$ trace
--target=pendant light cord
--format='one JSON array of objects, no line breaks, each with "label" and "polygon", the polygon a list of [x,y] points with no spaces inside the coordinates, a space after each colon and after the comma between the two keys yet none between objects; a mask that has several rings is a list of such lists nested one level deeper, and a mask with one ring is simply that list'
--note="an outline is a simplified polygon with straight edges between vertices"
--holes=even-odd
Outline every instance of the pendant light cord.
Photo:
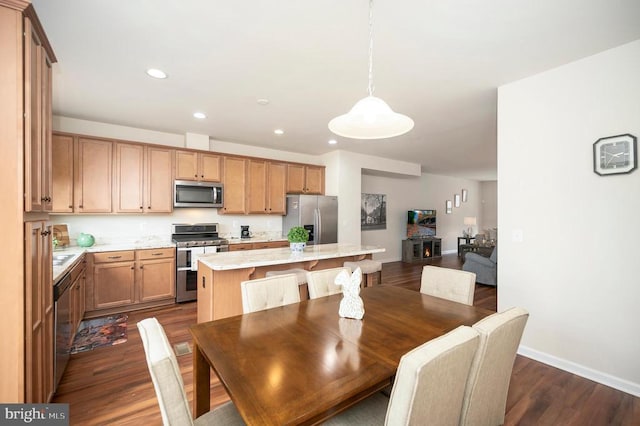
[{"label": "pendant light cord", "polygon": [[369,58],[368,81],[368,92],[369,96],[373,96],[373,0],[369,0]]}]

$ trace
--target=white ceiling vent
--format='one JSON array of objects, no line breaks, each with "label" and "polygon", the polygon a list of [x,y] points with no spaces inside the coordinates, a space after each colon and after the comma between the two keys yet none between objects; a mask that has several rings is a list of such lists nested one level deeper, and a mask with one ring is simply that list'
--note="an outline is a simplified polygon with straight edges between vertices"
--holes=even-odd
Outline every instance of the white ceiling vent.
[{"label": "white ceiling vent", "polygon": [[201,150],[210,150],[209,137],[208,135],[204,135],[192,133],[186,133],[185,140],[185,144],[186,148]]}]

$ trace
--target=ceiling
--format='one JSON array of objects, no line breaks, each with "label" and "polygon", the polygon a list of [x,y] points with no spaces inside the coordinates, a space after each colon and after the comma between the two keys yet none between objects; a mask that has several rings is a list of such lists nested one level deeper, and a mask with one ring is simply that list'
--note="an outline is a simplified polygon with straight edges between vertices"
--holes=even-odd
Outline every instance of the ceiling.
[{"label": "ceiling", "polygon": [[[327,126],[329,120],[348,111],[356,101],[367,95],[368,49],[368,0],[280,1],[267,0],[209,1],[141,0],[119,1],[89,0],[36,0],[32,1],[59,60],[54,69],[54,114],[64,116],[181,134],[189,132],[209,135],[213,139],[316,155],[339,149],[421,164],[423,172],[480,180],[496,180],[496,124],[497,90],[499,86],[640,38],[640,0],[402,0],[375,0],[373,14],[373,74],[375,93],[396,111],[414,118],[415,128],[403,136],[380,140],[353,140],[332,135]],[[169,77],[163,80],[152,79],[144,72],[150,67],[163,69]],[[191,115],[199,110],[208,116],[200,121]],[[257,99],[269,99],[269,105],[258,105]],[[286,133],[279,136],[272,132],[279,127]],[[327,144],[330,138],[338,140],[336,145]]]}]

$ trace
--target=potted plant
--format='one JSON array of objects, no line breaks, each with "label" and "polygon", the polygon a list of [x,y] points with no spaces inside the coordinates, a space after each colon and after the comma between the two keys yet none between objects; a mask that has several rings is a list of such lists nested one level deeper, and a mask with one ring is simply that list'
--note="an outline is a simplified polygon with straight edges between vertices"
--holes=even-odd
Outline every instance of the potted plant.
[{"label": "potted plant", "polygon": [[290,247],[292,252],[302,252],[309,238],[308,231],[303,227],[299,226],[295,226],[290,229],[287,235],[287,238],[290,243]]}]

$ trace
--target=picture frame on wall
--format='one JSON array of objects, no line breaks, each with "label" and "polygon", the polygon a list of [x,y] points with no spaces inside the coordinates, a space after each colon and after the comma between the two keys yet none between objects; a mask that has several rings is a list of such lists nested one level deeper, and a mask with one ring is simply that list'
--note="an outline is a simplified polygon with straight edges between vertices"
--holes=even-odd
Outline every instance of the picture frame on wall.
[{"label": "picture frame on wall", "polygon": [[467,202],[468,193],[467,189],[462,189],[462,202]]},{"label": "picture frame on wall", "polygon": [[386,194],[369,194],[361,193],[361,230],[375,230],[386,229]]},{"label": "picture frame on wall", "polygon": [[451,214],[452,212],[452,201],[450,200],[446,200],[446,206],[445,204],[446,210],[446,214]]},{"label": "picture frame on wall", "polygon": [[454,197],[454,205],[456,208],[460,207],[460,203],[461,197],[460,199],[460,194],[455,194]]}]

